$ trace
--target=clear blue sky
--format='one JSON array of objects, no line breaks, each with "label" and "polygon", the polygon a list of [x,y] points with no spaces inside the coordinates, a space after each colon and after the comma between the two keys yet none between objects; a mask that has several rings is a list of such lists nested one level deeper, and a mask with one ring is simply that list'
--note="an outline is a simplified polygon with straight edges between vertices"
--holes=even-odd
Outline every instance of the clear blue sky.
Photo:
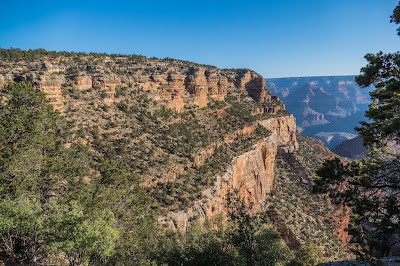
[{"label": "clear blue sky", "polygon": [[399,0],[293,0],[195,1],[191,0],[139,1],[74,1],[25,1],[3,0],[1,4],[0,29],[0,47],[5,48],[13,47],[24,49],[44,48],[48,50],[56,50],[140,54],[150,57],[169,57],[214,65],[221,68],[250,68],[266,77],[329,75],[341,75],[358,74],[361,67],[365,65],[364,55],[369,52],[392,52],[400,50],[400,38],[396,36],[395,25],[389,23],[389,17]]}]

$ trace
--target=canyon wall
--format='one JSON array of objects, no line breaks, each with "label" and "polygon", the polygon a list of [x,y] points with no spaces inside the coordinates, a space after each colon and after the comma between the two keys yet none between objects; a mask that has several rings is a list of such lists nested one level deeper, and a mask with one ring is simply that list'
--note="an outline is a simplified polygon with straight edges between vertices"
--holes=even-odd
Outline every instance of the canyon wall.
[{"label": "canyon wall", "polygon": [[232,163],[222,175],[218,176],[213,187],[206,189],[203,193],[203,198],[195,203],[194,206],[184,211],[170,213],[165,217],[160,218],[160,222],[168,224],[170,227],[185,230],[192,220],[197,219],[203,220],[207,217],[214,217],[220,214],[226,213],[226,194],[234,189],[238,190],[238,196],[253,203],[253,211],[256,212],[260,211],[267,194],[273,189],[274,169],[275,159],[278,153],[286,153],[295,151],[298,146],[296,139],[296,125],[295,118],[291,115],[275,117],[258,122],[272,132],[268,137],[253,146],[251,150],[233,159]]},{"label": "canyon wall", "polygon": [[[185,105],[195,104],[201,107],[206,107],[210,99],[223,101],[227,95],[229,89],[239,89],[244,91],[258,102],[267,102],[271,101],[271,95],[265,86],[265,80],[255,72],[245,69],[233,70],[207,69],[203,67],[176,67],[166,66],[162,73],[143,71],[144,66],[134,64],[125,66],[121,69],[108,65],[66,65],[60,60],[42,62],[35,62],[31,63],[20,61],[13,64],[8,62],[0,62],[0,88],[9,81],[21,82],[22,81],[29,82],[48,94],[52,104],[60,111],[64,110],[62,86],[73,86],[80,92],[90,89],[95,89],[103,92],[106,96],[103,100],[106,105],[114,103],[115,90],[119,87],[136,87],[150,91],[153,99],[163,102],[168,107],[177,111],[183,111]],[[149,61],[152,68],[157,69],[165,65],[156,61]]]}]

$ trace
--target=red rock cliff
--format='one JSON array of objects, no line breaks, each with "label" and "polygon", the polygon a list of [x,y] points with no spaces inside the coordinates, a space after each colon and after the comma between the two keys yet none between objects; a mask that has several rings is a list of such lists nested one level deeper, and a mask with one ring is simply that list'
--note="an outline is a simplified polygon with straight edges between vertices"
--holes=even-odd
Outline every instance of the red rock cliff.
[{"label": "red rock cliff", "polygon": [[224,174],[218,176],[214,186],[203,192],[204,199],[200,200],[191,208],[185,211],[176,212],[172,212],[166,217],[161,218],[161,222],[169,224],[173,228],[185,229],[193,218],[203,219],[206,217],[212,217],[225,212],[226,196],[229,190],[237,188],[239,196],[254,203],[253,208],[254,212],[260,211],[266,196],[273,188],[274,168],[275,158],[278,152],[291,152],[297,149],[296,135],[295,134],[296,129],[295,118],[292,115],[276,117],[259,122],[272,132],[271,135],[253,146],[251,150],[235,158]]}]

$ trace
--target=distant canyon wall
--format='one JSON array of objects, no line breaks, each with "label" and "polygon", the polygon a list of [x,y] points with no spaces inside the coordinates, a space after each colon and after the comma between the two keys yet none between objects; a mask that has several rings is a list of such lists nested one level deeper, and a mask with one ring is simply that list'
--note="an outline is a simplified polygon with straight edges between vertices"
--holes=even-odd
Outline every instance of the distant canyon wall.
[{"label": "distant canyon wall", "polygon": [[304,135],[319,139],[328,147],[333,150],[335,146],[346,140],[356,137],[358,133],[353,129],[359,125],[359,121],[366,121],[364,113],[368,108],[370,101],[369,91],[376,89],[372,86],[365,88],[361,88],[355,81],[355,76],[326,76],[324,77],[293,77],[272,79],[268,79],[267,84],[272,93],[279,96],[286,105],[288,111],[292,113],[297,119],[297,130]]}]

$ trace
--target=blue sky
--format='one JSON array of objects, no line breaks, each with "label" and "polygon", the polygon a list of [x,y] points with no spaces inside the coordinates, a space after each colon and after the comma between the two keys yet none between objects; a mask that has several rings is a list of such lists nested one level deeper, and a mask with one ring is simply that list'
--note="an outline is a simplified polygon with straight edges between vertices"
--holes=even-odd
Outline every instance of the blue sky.
[{"label": "blue sky", "polygon": [[400,40],[395,31],[396,25],[389,23],[389,17],[399,0],[317,0],[211,1],[207,0],[201,1],[143,1],[19,1],[3,0],[1,4],[3,13],[0,17],[0,47],[5,48],[13,47],[24,49],[44,48],[48,50],[56,50],[140,54],[150,57],[169,57],[214,65],[221,68],[250,68],[266,77],[311,76],[318,75],[345,75],[358,74],[360,69],[366,62],[363,56],[367,53],[400,51]]}]

